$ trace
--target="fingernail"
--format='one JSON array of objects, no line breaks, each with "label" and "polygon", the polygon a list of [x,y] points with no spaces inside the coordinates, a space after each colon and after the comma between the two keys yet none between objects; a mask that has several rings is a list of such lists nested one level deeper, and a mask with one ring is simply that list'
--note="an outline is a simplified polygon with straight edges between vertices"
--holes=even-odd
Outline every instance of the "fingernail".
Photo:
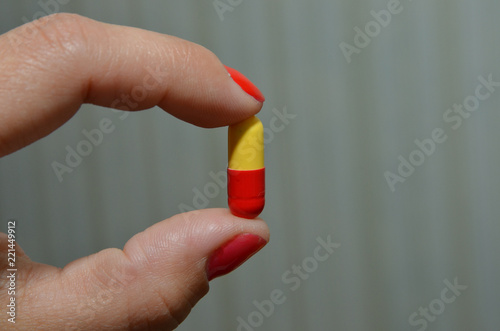
[{"label": "fingernail", "polygon": [[209,281],[215,278],[229,273],[237,268],[263,247],[268,242],[259,236],[249,233],[245,233],[237,236],[226,243],[215,251],[210,258],[207,267],[207,277]]},{"label": "fingernail", "polygon": [[265,98],[261,91],[247,78],[242,74],[236,70],[227,66],[225,66],[226,70],[227,70],[231,77],[246,93],[250,95],[255,99],[260,102],[264,102]]}]

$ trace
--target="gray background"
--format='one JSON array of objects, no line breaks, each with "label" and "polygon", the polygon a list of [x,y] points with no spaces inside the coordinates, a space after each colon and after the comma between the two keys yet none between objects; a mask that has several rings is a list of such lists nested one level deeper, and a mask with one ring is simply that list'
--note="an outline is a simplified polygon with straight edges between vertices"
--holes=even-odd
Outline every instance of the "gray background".
[{"label": "gray background", "polygon": [[[269,245],[240,269],[211,283],[211,290],[178,330],[236,330],[238,316],[247,319],[256,309],[252,301],[268,299],[274,289],[282,290],[287,299],[255,330],[419,330],[419,326],[409,325],[409,315],[434,302],[435,309],[447,279],[468,287],[425,328],[429,330],[498,330],[500,323],[500,262],[500,223],[499,88],[455,130],[442,119],[446,110],[474,93],[480,75],[500,81],[499,1],[401,0],[402,10],[348,63],[339,46],[342,41],[353,45],[356,26],[363,28],[373,18],[369,11],[386,9],[388,1],[243,1],[219,18],[212,1],[74,1],[46,10],[34,1],[1,1],[0,6],[0,32],[4,33],[43,11],[73,12],[106,22],[133,26],[178,36],[203,45],[219,56],[222,62],[241,71],[263,91],[267,100],[259,116],[268,129],[277,109],[297,116],[281,131],[266,135],[267,205],[261,216],[270,224],[272,239]],[[209,173],[226,169],[226,129],[202,129],[190,126],[157,109],[131,114],[120,120],[121,113],[87,105],[64,126],[43,140],[0,160],[0,217],[5,231],[8,218],[18,220],[18,240],[33,260],[62,266],[75,259],[109,247],[122,247],[131,236],[155,223],[179,212],[179,204],[193,205],[194,190],[203,190],[212,180]],[[52,161],[64,162],[67,146],[75,147],[84,137],[81,130],[97,128],[100,118],[109,117],[117,128],[71,173],[64,174],[60,183],[51,166]],[[392,193],[383,174],[388,170],[396,174],[400,156],[407,158],[417,148],[413,140],[430,138],[433,129],[442,128],[448,138]],[[294,292],[281,276],[313,253],[319,239],[329,236],[341,246],[304,279]],[[226,193],[224,189],[209,201],[208,207],[226,207]]]}]

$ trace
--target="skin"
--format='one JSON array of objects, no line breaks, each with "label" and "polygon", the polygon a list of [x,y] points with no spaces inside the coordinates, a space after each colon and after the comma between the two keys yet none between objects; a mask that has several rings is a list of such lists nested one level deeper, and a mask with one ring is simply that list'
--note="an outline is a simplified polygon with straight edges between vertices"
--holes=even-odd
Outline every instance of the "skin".
[{"label": "skin", "polygon": [[[147,97],[129,110],[147,109],[157,105],[175,117],[201,127],[218,127],[236,123],[257,113],[263,105],[244,92],[228,75],[222,64],[215,55],[203,47],[178,38],[138,29],[101,23],[76,15],[56,13],[8,32],[0,37],[0,157],[7,155],[49,134],[70,119],[84,102],[109,107],[123,95],[130,95],[133,88],[144,84],[144,77],[148,75],[145,64],[153,68],[160,65],[163,81],[147,91]],[[122,249],[108,249],[72,262],[62,269],[31,261],[17,244],[16,251],[16,266],[18,270],[16,282],[16,325],[9,324],[4,317],[0,319],[0,329],[14,328],[21,330],[114,330],[131,329],[172,330],[184,320],[194,305],[208,292],[209,286],[206,273],[207,260],[216,249],[239,234],[250,233],[269,239],[269,229],[262,220],[247,220],[232,216],[227,209],[208,209],[177,215],[156,224],[131,238]],[[7,289],[7,237],[3,232],[0,236],[0,287]],[[1,290],[0,302],[7,303],[7,290]]]}]

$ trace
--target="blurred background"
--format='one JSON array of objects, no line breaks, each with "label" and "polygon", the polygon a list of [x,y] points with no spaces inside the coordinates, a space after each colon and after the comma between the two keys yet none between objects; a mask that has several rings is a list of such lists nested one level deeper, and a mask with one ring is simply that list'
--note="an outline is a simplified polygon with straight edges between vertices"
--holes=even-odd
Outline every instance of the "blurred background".
[{"label": "blurred background", "polygon": [[[269,223],[272,240],[267,247],[235,272],[212,282],[209,294],[198,304],[178,330],[498,330],[500,323],[500,260],[500,155],[499,151],[500,55],[500,3],[495,0],[461,0],[265,1],[222,0],[146,1],[119,0],[98,2],[69,0],[13,1],[0,2],[0,33],[52,12],[72,12],[105,22],[127,25],[174,35],[203,45],[218,55],[222,62],[241,71],[262,90],[267,99],[259,116],[266,128],[267,205],[261,217]],[[48,137],[0,160],[0,218],[5,232],[8,219],[17,219],[18,242],[33,260],[62,267],[73,260],[108,247],[122,247],[129,238],[149,226],[186,209],[227,206],[225,188],[216,177],[227,166],[227,128],[200,129],[180,121],[158,109],[126,114],[86,104],[68,123]],[[108,118],[116,128],[87,153],[84,133],[97,128],[102,118]],[[86,154],[66,172],[57,171],[57,164],[67,165],[66,156],[79,150]],[[266,311],[261,304],[275,293],[282,293],[281,303]],[[333,243],[320,260],[315,251],[329,242]]]}]

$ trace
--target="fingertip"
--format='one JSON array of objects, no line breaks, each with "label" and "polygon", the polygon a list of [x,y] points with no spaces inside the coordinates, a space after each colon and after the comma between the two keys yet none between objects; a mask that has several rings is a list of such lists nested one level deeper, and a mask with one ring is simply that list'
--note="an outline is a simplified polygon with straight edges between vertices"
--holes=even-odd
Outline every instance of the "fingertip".
[{"label": "fingertip", "polygon": [[215,278],[229,273],[237,268],[255,254],[267,244],[267,240],[257,235],[250,233],[244,233],[238,235],[231,239],[216,250],[213,253],[208,260],[206,267],[207,278],[209,281]]},{"label": "fingertip", "polygon": [[261,91],[245,76],[237,70],[227,66],[224,66],[227,71],[234,82],[240,86],[242,90],[251,96],[257,101],[261,103],[265,102],[265,98]]}]

